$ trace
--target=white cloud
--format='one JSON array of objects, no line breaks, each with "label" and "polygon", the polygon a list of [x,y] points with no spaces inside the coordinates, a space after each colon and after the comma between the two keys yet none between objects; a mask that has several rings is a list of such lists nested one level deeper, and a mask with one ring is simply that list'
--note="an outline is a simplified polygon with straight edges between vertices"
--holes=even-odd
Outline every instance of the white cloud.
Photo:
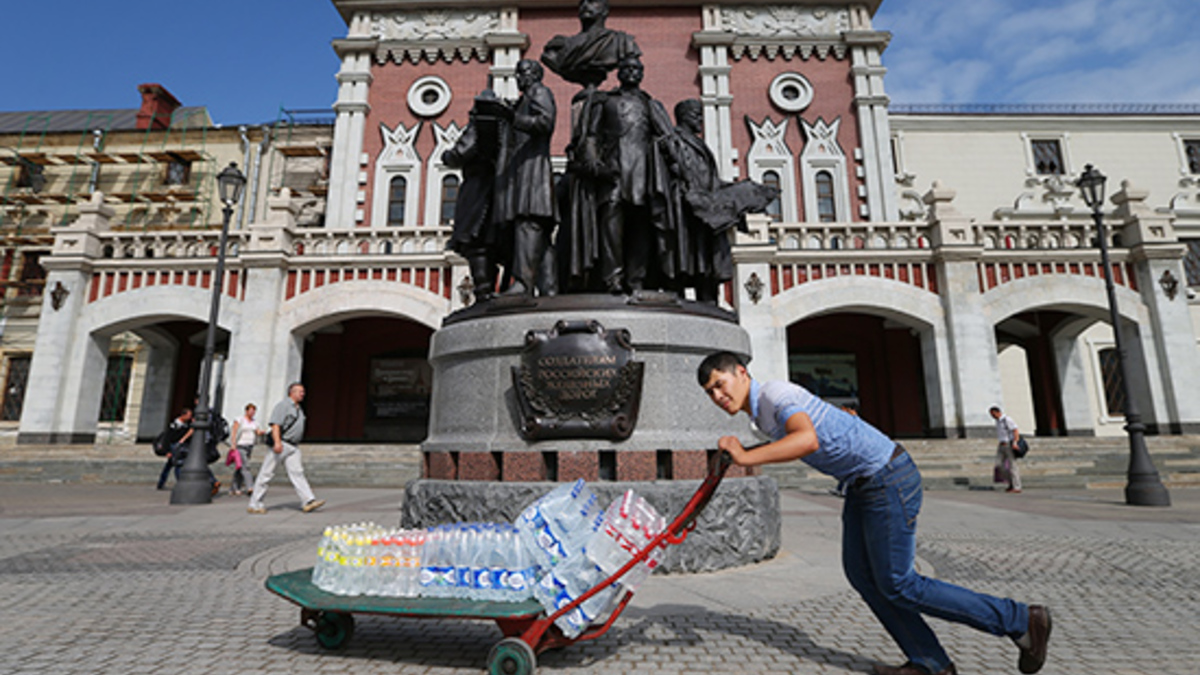
[{"label": "white cloud", "polygon": [[893,40],[883,59],[888,69],[887,86],[893,100],[902,103],[938,103],[1183,102],[1200,103],[1200,40],[1193,35],[1200,22],[1200,3],[1195,0],[1076,0],[1053,4],[1037,0],[885,0],[875,18],[875,28],[893,31]]}]

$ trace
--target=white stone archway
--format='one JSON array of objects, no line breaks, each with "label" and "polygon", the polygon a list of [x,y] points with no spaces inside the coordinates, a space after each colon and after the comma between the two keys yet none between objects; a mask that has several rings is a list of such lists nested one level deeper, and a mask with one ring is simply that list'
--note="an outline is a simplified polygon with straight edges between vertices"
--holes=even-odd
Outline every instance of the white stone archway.
[{"label": "white stone archway", "polygon": [[[1026,278],[1009,282],[986,293],[981,304],[993,326],[1024,313],[1047,311],[1063,312],[1077,318],[1057,327],[1049,336],[1054,354],[1063,423],[1069,434],[1093,435],[1106,414],[1094,407],[1095,391],[1103,392],[1103,384],[1097,372],[1098,355],[1091,353],[1095,348],[1081,340],[1080,336],[1097,324],[1103,324],[1111,336],[1110,313],[1103,279],[1064,275],[1055,277]],[[1119,285],[1116,292],[1122,332],[1130,367],[1145,377],[1133,377],[1131,393],[1140,400],[1144,421],[1150,425],[1172,419],[1166,404],[1165,386],[1159,370],[1161,359],[1158,353],[1150,313],[1140,293]]]},{"label": "white stone archway", "polygon": [[945,326],[945,318],[939,296],[929,291],[901,282],[878,277],[844,276],[801,284],[771,298],[765,311],[775,318],[775,325],[768,331],[749,329],[756,359],[761,356],[766,369],[756,371],[756,376],[766,379],[787,379],[787,327],[800,321],[832,313],[856,313],[882,317],[904,325],[917,333],[921,348],[923,374],[931,431],[940,435],[953,426],[957,416],[951,371],[951,358]]},{"label": "white stone archway", "polygon": [[[198,285],[194,287],[173,285],[148,287],[125,291],[89,302],[79,299],[73,315],[45,315],[40,324],[31,370],[29,392],[22,414],[18,441],[24,443],[92,442],[95,436],[111,336],[172,320],[189,320],[207,324],[212,291]],[[236,300],[225,296],[216,322],[219,327],[233,334],[239,321],[240,307]],[[162,366],[161,358],[154,361]]]},{"label": "white stone archway", "polygon": [[[228,375],[228,401],[262,401],[266,409],[285,395],[288,383],[300,380],[303,371],[304,341],[309,334],[326,326],[352,318],[381,316],[405,319],[436,330],[449,309],[449,299],[412,285],[383,280],[349,280],[309,290],[277,305],[276,316],[262,318],[248,317],[245,329],[233,337]],[[256,330],[250,323],[274,321],[270,331]],[[270,335],[265,342],[256,335]]]}]

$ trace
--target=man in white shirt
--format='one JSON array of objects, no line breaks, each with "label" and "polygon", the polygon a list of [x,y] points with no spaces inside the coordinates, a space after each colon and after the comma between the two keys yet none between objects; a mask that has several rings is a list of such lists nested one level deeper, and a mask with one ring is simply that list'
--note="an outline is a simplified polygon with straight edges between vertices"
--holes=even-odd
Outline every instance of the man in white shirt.
[{"label": "man in white shirt", "polygon": [[1015,453],[1020,437],[1020,433],[1015,422],[1010,416],[1004,415],[999,407],[993,406],[990,410],[990,414],[996,421],[998,445],[996,457],[996,466],[1000,468],[1002,475],[1007,475],[1008,487],[1006,492],[1015,493],[1021,493],[1022,487],[1020,473],[1016,463],[1016,457]]}]

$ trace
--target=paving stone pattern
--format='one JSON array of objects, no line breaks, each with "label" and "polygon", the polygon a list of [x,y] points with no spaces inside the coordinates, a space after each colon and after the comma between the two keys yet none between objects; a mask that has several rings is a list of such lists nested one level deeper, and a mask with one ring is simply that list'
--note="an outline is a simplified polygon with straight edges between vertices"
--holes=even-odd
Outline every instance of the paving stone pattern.
[{"label": "paving stone pattern", "polygon": [[[165,510],[162,515],[72,517],[0,516],[0,672],[16,674],[260,673],[453,674],[482,672],[488,650],[501,636],[491,623],[358,615],[354,639],[341,651],[322,650],[299,620],[299,608],[263,590],[265,576],[306,564],[323,525],[369,518],[390,524],[400,513],[387,498],[347,505],[356,491],[326,492],[331,507],[317,514],[300,514],[296,504],[275,504],[267,516],[245,518],[242,501]],[[981,591],[1046,602],[1054,608],[1055,628],[1047,674],[1194,675],[1200,671],[1200,534],[1196,521],[1142,526],[1041,516],[1028,533],[1012,526],[1011,513],[998,520],[993,508],[927,500],[918,553],[923,571]],[[718,599],[745,583],[750,571],[730,570],[691,577],[652,577],[646,585],[678,583],[693,589],[668,601],[635,602],[605,637],[540,656],[540,673],[869,673],[873,663],[904,660],[861,601],[839,579],[823,579],[811,589],[782,589],[777,604],[744,607]],[[785,552],[776,560],[755,566],[757,573],[782,565],[795,565],[797,584],[810,584],[802,557],[822,546],[837,550],[836,500],[829,496],[790,496],[785,505]],[[931,619],[962,674],[1016,673],[1016,649],[1007,640]]]}]

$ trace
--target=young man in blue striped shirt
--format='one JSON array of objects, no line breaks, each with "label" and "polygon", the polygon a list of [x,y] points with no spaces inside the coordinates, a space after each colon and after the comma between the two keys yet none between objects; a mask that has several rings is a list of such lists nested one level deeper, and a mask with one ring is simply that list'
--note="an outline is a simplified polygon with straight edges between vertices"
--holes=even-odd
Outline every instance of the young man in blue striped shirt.
[{"label": "young man in blue striped shirt", "polygon": [[906,450],[860,418],[829,404],[798,385],[781,381],[760,383],[751,377],[740,357],[730,352],[718,352],[707,357],[698,368],[698,381],[713,402],[732,416],[744,411],[772,441],[747,451],[735,436],[721,437],[717,447],[730,453],[736,465],[749,466],[800,460],[837,479],[844,494],[842,554],[846,577],[905,654],[908,662],[898,667],[876,664],[876,675],[956,675],[956,668],[922,615],[929,615],[1014,639],[1020,650],[1018,665],[1021,673],[1036,673],[1044,664],[1052,622],[1048,608],[982,594],[918,574],[914,569],[916,523],[923,492],[920,473]]}]

